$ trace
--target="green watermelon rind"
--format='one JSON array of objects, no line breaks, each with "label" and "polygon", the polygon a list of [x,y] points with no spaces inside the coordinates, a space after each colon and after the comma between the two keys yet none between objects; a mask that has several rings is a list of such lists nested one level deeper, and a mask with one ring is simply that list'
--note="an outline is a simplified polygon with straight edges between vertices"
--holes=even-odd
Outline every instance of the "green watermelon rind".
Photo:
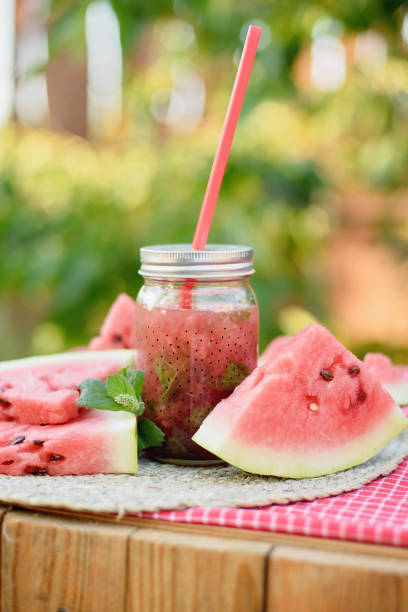
[{"label": "green watermelon rind", "polygon": [[297,479],[318,477],[345,470],[365,462],[376,454],[398,435],[408,427],[408,421],[401,409],[396,405],[377,425],[376,429],[345,444],[341,445],[338,449],[320,450],[313,453],[293,453],[273,451],[269,448],[263,448],[258,445],[249,447],[244,441],[231,439],[231,432],[227,428],[223,431],[220,423],[212,419],[210,414],[193,437],[193,441],[226,462],[247,472],[262,475],[266,475]]},{"label": "green watermelon rind", "polygon": [[128,412],[120,411],[112,413],[106,411],[104,415],[107,421],[111,420],[111,427],[109,437],[110,456],[112,461],[111,466],[110,473],[123,473],[136,474],[138,469],[138,457],[136,429],[137,425],[136,416]]},{"label": "green watermelon rind", "polygon": [[74,363],[78,361],[97,361],[101,362],[119,358],[123,363],[123,367],[126,365],[134,365],[134,362],[136,353],[135,349],[111,349],[113,350],[93,351],[76,351],[47,355],[43,355],[7,361],[0,361],[0,372],[10,370],[15,370],[44,365],[50,362],[54,365],[61,363],[64,364]]}]

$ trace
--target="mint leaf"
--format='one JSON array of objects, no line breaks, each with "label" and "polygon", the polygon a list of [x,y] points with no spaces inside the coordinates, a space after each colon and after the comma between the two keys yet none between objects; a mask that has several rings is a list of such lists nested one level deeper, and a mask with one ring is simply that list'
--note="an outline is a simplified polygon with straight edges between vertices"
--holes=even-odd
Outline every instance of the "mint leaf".
[{"label": "mint leaf", "polygon": [[146,418],[142,417],[143,418],[138,419],[137,427],[138,439],[138,452],[142,451],[145,448],[153,446],[160,446],[164,439],[164,434],[159,427],[156,426],[153,422]]},{"label": "mint leaf", "polygon": [[112,375],[108,376],[106,383],[106,391],[109,397],[115,400],[117,396],[125,394],[136,398],[136,394],[133,387],[124,374],[119,373]]},{"label": "mint leaf", "polygon": [[[138,416],[142,414],[144,410],[144,404],[141,397],[141,388],[145,372],[125,369],[116,374],[109,376],[106,382],[96,379],[87,379],[79,384],[81,394],[77,401],[78,405],[88,408],[101,409],[116,411],[124,410],[132,413]],[[140,389],[140,393],[136,393],[135,387]],[[128,375],[134,386],[128,380]]]},{"label": "mint leaf", "polygon": [[78,384],[81,393],[77,401],[77,404],[82,407],[109,410],[123,410],[123,407],[116,404],[114,400],[107,395],[106,390],[106,384],[104,381],[97,379],[89,378]]},{"label": "mint leaf", "polygon": [[133,388],[136,396],[141,396],[142,388],[145,376],[145,372],[141,370],[127,370],[125,373],[126,378],[129,382]]},{"label": "mint leaf", "polygon": [[[109,376],[106,382],[98,379],[89,378],[83,381],[78,385],[81,393],[77,401],[78,405],[91,409],[99,409],[117,411],[125,410],[139,417],[144,411],[145,407],[141,395],[142,388],[145,372],[136,370],[126,369],[121,370],[116,374]],[[147,447],[161,445],[164,439],[164,433],[153,422],[146,418],[139,418],[137,422],[138,448],[139,452]]]},{"label": "mint leaf", "polygon": [[220,382],[220,386],[225,389],[232,389],[239,385],[249,374],[249,370],[246,365],[241,363],[237,363],[230,361],[227,365]]},{"label": "mint leaf", "polygon": [[118,394],[115,399],[115,402],[120,405],[122,410],[125,410],[133,413],[137,416],[141,415],[144,411],[144,403],[132,395],[126,394]]},{"label": "mint leaf", "polygon": [[163,390],[162,397],[163,400],[166,399],[171,387],[177,376],[178,372],[171,363],[170,359],[165,355],[161,355],[155,359],[155,370]]},{"label": "mint leaf", "polygon": [[138,415],[142,414],[144,410],[144,404],[137,396],[133,387],[125,375],[121,373],[119,373],[108,376],[106,383],[106,393],[118,404],[124,409]]}]

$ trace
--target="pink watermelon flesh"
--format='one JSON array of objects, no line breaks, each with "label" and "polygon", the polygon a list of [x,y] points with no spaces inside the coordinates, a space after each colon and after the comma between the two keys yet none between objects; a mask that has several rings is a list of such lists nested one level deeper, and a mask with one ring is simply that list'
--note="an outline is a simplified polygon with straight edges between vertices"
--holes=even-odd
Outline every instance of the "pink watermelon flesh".
[{"label": "pink watermelon flesh", "polygon": [[258,365],[262,365],[274,357],[279,355],[279,354],[288,344],[292,340],[292,336],[278,336],[270,342],[258,360]]},{"label": "pink watermelon flesh", "polygon": [[367,353],[364,358],[363,362],[368,370],[380,381],[382,385],[390,394],[397,403],[401,405],[408,405],[408,366],[402,366],[394,365],[389,357],[381,353]]},{"label": "pink watermelon flesh", "polygon": [[135,348],[136,344],[135,337],[135,302],[131,297],[126,294],[120,294],[111,306],[109,311],[101,328],[99,335],[91,340],[89,347],[92,350],[103,350],[119,348]]},{"label": "pink watermelon flesh", "polygon": [[10,361],[0,363],[0,421],[15,421],[32,424],[53,424],[64,423],[78,416],[79,412],[77,401],[79,395],[78,384],[86,378],[98,378],[105,381],[107,376],[134,362],[134,350],[113,350],[111,351],[95,351],[75,352]]},{"label": "pink watermelon flesh", "polygon": [[279,354],[254,370],[234,391],[228,398],[220,402],[206,418],[192,440],[224,460],[249,472],[295,478],[319,476],[345,469],[364,462],[375,454],[406,427],[408,422],[403,413],[364,365],[322,326],[314,322],[296,335]]},{"label": "pink watermelon flesh", "polygon": [[0,423],[0,473],[11,475],[43,474],[56,475],[65,475],[107,473],[137,473],[137,452],[136,417],[128,412],[113,412],[98,410],[86,410],[74,420],[64,424],[52,425],[31,425],[19,423],[13,420]]}]

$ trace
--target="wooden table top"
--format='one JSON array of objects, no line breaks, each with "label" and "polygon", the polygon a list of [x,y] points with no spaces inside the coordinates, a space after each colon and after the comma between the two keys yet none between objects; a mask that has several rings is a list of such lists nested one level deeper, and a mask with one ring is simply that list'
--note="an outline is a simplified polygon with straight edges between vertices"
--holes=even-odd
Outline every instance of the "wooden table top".
[{"label": "wooden table top", "polygon": [[121,612],[329,612],[408,612],[408,549],[248,530],[176,523],[131,517],[115,518],[106,516],[5,507],[0,509],[2,524],[1,565],[1,612]]}]

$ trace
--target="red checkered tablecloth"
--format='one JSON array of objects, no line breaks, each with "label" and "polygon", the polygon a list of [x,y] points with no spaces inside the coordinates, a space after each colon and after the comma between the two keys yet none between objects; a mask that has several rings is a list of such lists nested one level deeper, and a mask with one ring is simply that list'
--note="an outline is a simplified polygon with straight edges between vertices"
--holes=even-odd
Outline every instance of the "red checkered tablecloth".
[{"label": "red checkered tablecloth", "polygon": [[[406,458],[390,476],[379,478],[358,490],[327,498],[315,500],[311,502],[298,502],[282,506],[276,505],[256,509],[234,508],[208,508],[198,507],[180,511],[162,511],[151,513],[143,513],[139,516],[176,522],[213,525],[294,534],[398,546],[408,546],[408,458]],[[404,410],[408,417],[408,409]]]}]

